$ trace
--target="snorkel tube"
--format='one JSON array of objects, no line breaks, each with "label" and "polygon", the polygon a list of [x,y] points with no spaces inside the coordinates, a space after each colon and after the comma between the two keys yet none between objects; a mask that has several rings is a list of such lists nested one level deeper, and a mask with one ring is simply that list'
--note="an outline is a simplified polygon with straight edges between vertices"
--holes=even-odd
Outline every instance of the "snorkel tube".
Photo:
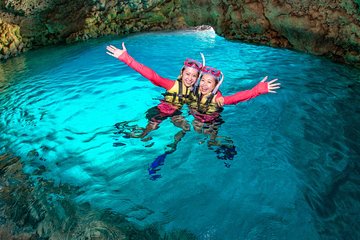
[{"label": "snorkel tube", "polygon": [[[196,92],[199,86],[201,77],[202,75],[202,71],[200,71],[199,76],[195,84],[194,83],[193,91]],[[204,67],[206,62],[205,59],[205,58],[204,54],[200,52],[200,54],[202,58],[202,66]]]},{"label": "snorkel tube", "polygon": [[221,76],[220,80],[214,89],[213,88],[212,94],[214,94],[214,96],[217,92],[224,79],[224,75],[221,71]]},{"label": "snorkel tube", "polygon": [[203,53],[200,52],[200,54],[202,58],[202,65],[205,66],[205,58],[203,54]]}]

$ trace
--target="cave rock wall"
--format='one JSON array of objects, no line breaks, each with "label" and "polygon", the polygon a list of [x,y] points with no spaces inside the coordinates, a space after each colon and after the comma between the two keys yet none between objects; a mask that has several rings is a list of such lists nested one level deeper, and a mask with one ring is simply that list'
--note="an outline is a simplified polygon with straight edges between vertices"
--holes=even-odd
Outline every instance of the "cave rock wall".
[{"label": "cave rock wall", "polygon": [[79,41],[111,34],[122,35],[142,31],[173,30],[204,25],[211,25],[218,34],[227,38],[246,42],[293,49],[317,55],[325,56],[337,61],[346,63],[360,67],[360,0],[299,0],[295,1],[283,0],[140,0],[76,0],[72,1],[64,0],[4,0],[0,5],[0,59],[5,59],[26,50],[56,43]]}]

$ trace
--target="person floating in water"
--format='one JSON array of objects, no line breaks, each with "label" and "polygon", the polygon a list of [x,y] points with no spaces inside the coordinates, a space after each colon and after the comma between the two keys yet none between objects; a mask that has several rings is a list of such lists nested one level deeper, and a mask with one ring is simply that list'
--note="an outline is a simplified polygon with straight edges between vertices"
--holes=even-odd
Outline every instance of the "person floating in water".
[{"label": "person floating in water", "polygon": [[[194,118],[202,122],[209,122],[218,117],[221,111],[221,107],[218,106],[215,102],[214,96],[217,94],[219,88],[223,81],[224,77],[221,71],[214,68],[208,66],[204,66],[201,73],[199,85],[195,90],[196,101],[192,101],[190,104],[191,108],[191,112]],[[266,76],[254,87],[252,89],[238,92],[232,95],[222,97],[224,105],[230,105],[249,100],[258,96],[262,94],[271,93],[276,93],[275,90],[280,88],[280,83],[275,82],[279,79],[274,79],[268,82],[267,81],[268,77]]]},{"label": "person floating in water", "polygon": [[[200,133],[203,133],[210,136],[210,141],[207,142],[210,149],[217,147],[215,151],[217,154],[218,158],[224,160],[225,166],[230,167],[228,160],[232,160],[236,153],[235,146],[233,145],[231,140],[224,138],[227,140],[227,144],[222,143],[217,140],[218,132],[220,126],[223,122],[220,115],[223,109],[216,104],[213,97],[217,94],[218,90],[224,79],[222,72],[214,68],[207,66],[203,66],[200,78],[200,82],[195,85],[196,87],[195,92],[196,100],[190,103],[190,111],[194,118],[193,124],[194,130]],[[277,82],[278,79],[274,79],[268,82],[267,81],[268,77],[266,75],[256,86],[249,90],[241,91],[233,95],[221,97],[223,98],[224,105],[236,104],[240,102],[249,100],[262,94],[271,93],[276,93],[275,90],[280,88],[280,83]]]},{"label": "person floating in water", "polygon": [[[150,138],[145,138],[149,132],[158,128],[160,123],[165,119],[170,118],[174,125],[182,129],[179,132],[175,134],[173,143],[168,145],[171,149],[166,150],[165,153],[156,158],[149,168],[149,174],[153,174],[157,178],[155,173],[158,166],[162,165],[167,155],[175,151],[178,143],[190,129],[190,125],[182,115],[181,109],[184,104],[194,100],[194,90],[193,86],[197,79],[204,64],[192,59],[186,59],[178,77],[175,81],[160,76],[153,70],[138,62],[133,58],[128,53],[124,43],[122,43],[122,49],[119,49],[112,45],[107,46],[107,54],[120,60],[149,80],[155,85],[166,89],[165,97],[164,98],[159,105],[151,108],[146,112],[146,118],[148,119],[148,123],[145,129],[142,129],[136,126],[130,126],[129,122],[125,122],[114,124],[117,128],[124,132],[130,128],[131,132],[126,132],[126,137],[138,137],[145,141],[146,141]],[[215,101],[218,101],[219,106],[223,105],[221,95],[220,91],[215,97]]]},{"label": "person floating in water", "polygon": [[[138,137],[143,138],[151,131],[158,128],[159,124],[164,120],[170,117],[174,125],[181,128],[184,131],[189,131],[190,127],[181,114],[181,108],[185,103],[189,103],[190,99],[194,99],[193,91],[193,87],[199,76],[202,65],[200,62],[192,59],[186,59],[182,68],[181,67],[180,75],[177,80],[171,80],[160,76],[153,70],[138,62],[133,58],[128,53],[124,43],[121,44],[123,49],[119,49],[114,46],[110,45],[106,47],[109,55],[118,59],[123,62],[149,80],[155,85],[166,89],[165,97],[160,104],[148,110],[146,116],[149,121],[145,129]],[[220,101],[222,101],[220,92],[216,97]],[[222,103],[218,102],[220,106]]]}]

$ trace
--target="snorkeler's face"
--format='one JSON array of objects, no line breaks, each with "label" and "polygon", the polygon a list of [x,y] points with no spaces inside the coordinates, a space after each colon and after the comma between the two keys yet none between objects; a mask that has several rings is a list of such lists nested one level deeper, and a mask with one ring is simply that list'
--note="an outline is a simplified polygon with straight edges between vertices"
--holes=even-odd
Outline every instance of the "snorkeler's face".
[{"label": "snorkeler's face", "polygon": [[199,90],[203,95],[210,93],[215,87],[216,82],[214,77],[210,74],[204,74],[201,79],[200,81],[200,85]]},{"label": "snorkeler's face", "polygon": [[198,77],[199,73],[197,70],[191,67],[185,67],[182,73],[182,81],[185,85],[186,87],[190,87],[194,85]]}]

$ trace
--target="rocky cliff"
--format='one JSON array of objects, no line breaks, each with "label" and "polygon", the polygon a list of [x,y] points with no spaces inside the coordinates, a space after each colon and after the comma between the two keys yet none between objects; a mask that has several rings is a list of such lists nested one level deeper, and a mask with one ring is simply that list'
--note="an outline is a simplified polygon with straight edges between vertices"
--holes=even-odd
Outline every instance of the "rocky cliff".
[{"label": "rocky cliff", "polygon": [[211,25],[218,34],[230,39],[235,39],[247,42],[256,43],[299,50],[313,54],[325,56],[338,61],[347,63],[360,67],[360,0],[299,0],[295,1],[283,0],[130,0],[119,1],[114,0],[4,0],[0,5],[0,27],[1,31],[0,46],[0,59],[5,59],[26,50],[50,44],[65,42],[72,42],[112,34],[120,35],[142,31],[180,29],[191,26]]},{"label": "rocky cliff", "polygon": [[360,0],[297,0],[293,1],[287,0],[217,0],[213,0],[211,5],[206,1],[196,0],[197,8],[187,8],[184,2],[181,8],[186,22],[191,25],[208,24],[214,27],[217,33],[231,39],[236,39],[248,42],[295,49],[317,55],[323,55],[335,60],[352,64],[360,67]]}]

